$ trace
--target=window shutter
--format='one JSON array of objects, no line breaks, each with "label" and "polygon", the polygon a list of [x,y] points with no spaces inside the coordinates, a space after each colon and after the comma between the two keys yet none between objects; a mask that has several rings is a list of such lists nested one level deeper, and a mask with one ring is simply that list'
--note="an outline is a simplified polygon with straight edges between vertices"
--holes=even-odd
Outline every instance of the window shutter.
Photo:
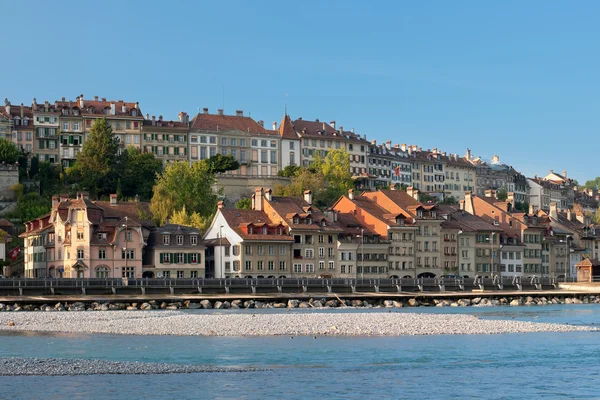
[{"label": "window shutter", "polygon": [[201,253],[196,253],[197,259],[197,263],[201,263],[202,259],[201,261]]},{"label": "window shutter", "polygon": [[46,141],[42,140],[39,142],[40,149],[44,149],[44,142]]},{"label": "window shutter", "polygon": [[164,253],[159,253],[159,263],[161,263],[162,265],[163,261]]},{"label": "window shutter", "polygon": [[69,144],[71,144],[72,146],[73,142],[73,136],[71,135],[69,135]]},{"label": "window shutter", "polygon": [[184,259],[186,264],[189,264],[190,262],[190,255],[189,253],[185,253],[185,257]]}]

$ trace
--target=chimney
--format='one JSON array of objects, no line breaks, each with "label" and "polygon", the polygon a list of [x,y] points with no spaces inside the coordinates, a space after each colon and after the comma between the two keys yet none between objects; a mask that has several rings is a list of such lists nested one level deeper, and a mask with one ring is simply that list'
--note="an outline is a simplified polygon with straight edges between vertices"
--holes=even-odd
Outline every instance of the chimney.
[{"label": "chimney", "polygon": [[[530,215],[534,215],[536,211],[536,209],[535,205],[531,204],[529,206],[529,213]],[[555,211],[556,209],[556,203],[554,203]],[[552,208],[552,202],[551,204],[551,210]]]},{"label": "chimney", "polygon": [[94,101],[98,101],[99,96],[98,98],[98,96],[94,96]]},{"label": "chimney", "polygon": [[110,205],[116,205],[117,203],[117,194],[110,194]]},{"label": "chimney", "polygon": [[467,191],[465,192],[464,205],[464,211],[465,211],[470,214],[474,214],[473,202],[472,195],[471,191]]},{"label": "chimney", "polygon": [[492,158],[492,162],[495,163],[499,163],[499,157],[498,155],[494,155]]},{"label": "chimney", "polygon": [[331,125],[333,129],[336,129],[336,122],[337,121],[334,120],[330,121],[330,125]]},{"label": "chimney", "polygon": [[567,171],[565,170],[562,171],[562,175],[566,180],[567,176]]},{"label": "chimney", "polygon": [[341,126],[340,125],[339,130],[340,135],[343,134],[343,126]]},{"label": "chimney", "polygon": [[350,200],[354,200],[354,189],[349,189],[348,192],[348,196]]},{"label": "chimney", "polygon": [[459,209],[462,211],[464,211],[465,207],[465,201],[466,200],[463,199],[459,200]]},{"label": "chimney", "polygon": [[46,101],[44,103],[44,109],[47,113],[49,110],[49,103],[50,102]]},{"label": "chimney", "polygon": [[112,115],[116,115],[116,104],[113,102],[111,102],[110,105],[110,114]]},{"label": "chimney", "polygon": [[217,208],[220,209],[224,208],[224,203],[223,201],[219,201],[217,204]]},{"label": "chimney", "polygon": [[159,117],[159,121],[162,122],[163,121],[163,117],[161,114]]},{"label": "chimney", "polygon": [[236,110],[236,116],[239,117],[243,117],[243,110]]},{"label": "chimney", "polygon": [[272,125],[272,130],[277,130],[277,122],[273,122]]},{"label": "chimney", "polygon": [[10,117],[11,103],[9,102],[7,98],[5,98],[5,106],[6,112],[9,116],[10,119]]},{"label": "chimney", "polygon": [[511,203],[514,207],[514,192],[509,192],[507,193],[507,197],[506,201]]},{"label": "chimney", "polygon": [[203,114],[208,114],[209,113],[209,109],[207,108],[203,108]]},{"label": "chimney", "polygon": [[394,144],[394,149],[400,149],[400,145],[398,144]]},{"label": "chimney", "polygon": [[376,146],[377,145],[377,141],[376,140],[372,140],[371,143],[372,145]]},{"label": "chimney", "polygon": [[415,190],[413,186],[410,186],[406,188],[406,192],[410,197],[414,198],[414,194]]},{"label": "chimney", "polygon": [[254,200],[254,205],[253,209],[259,211],[263,211],[263,203],[262,205],[263,199],[264,191],[262,187],[260,188],[255,189]]},{"label": "chimney", "polygon": [[466,154],[466,158],[469,160],[471,160],[471,150],[468,148],[467,147]]},{"label": "chimney", "polygon": [[260,125],[260,126],[264,128],[264,120],[260,120],[256,122]]},{"label": "chimney", "polygon": [[326,125],[323,121],[322,126],[322,131],[325,132],[326,130]]},{"label": "chimney", "polygon": [[84,108],[84,102],[83,95],[82,93],[79,97],[79,108],[82,109]]},{"label": "chimney", "polygon": [[154,116],[152,116],[152,124],[153,126],[156,125],[156,117]]},{"label": "chimney", "polygon": [[492,198],[497,198],[496,196],[497,194],[495,190],[494,190],[489,189],[485,190],[485,197]]},{"label": "chimney", "polygon": [[574,214],[572,213],[570,209],[567,209],[567,219],[568,221],[572,221],[573,219]]},{"label": "chimney", "polygon": [[224,114],[223,109],[218,109],[218,115],[223,116]]},{"label": "chimney", "polygon": [[401,144],[401,147],[402,151],[405,151],[403,152],[407,151],[407,145],[405,144]]},{"label": "chimney", "polygon": [[55,208],[59,203],[59,197],[57,196],[52,196],[52,208]]},{"label": "chimney", "polygon": [[312,205],[313,196],[311,190],[305,190],[304,193],[304,201],[310,205]]},{"label": "chimney", "polygon": [[123,103],[122,106],[122,113],[126,113],[127,111],[127,109],[125,103]]},{"label": "chimney", "polygon": [[68,194],[61,194],[59,197],[59,201],[62,202],[69,200],[69,198]]},{"label": "chimney", "polygon": [[66,100],[65,96],[64,98],[63,96],[61,99],[62,102],[65,102]]},{"label": "chimney", "polygon": [[272,188],[271,190],[270,188],[265,191],[265,198],[267,201],[271,201],[272,199]]},{"label": "chimney", "polygon": [[147,120],[151,119],[149,118],[149,114],[147,113],[145,117],[146,121]]},{"label": "chimney", "polygon": [[21,103],[20,114],[21,120],[21,124],[23,124],[24,112],[24,105],[25,104]]},{"label": "chimney", "polygon": [[134,106],[135,109],[139,109],[139,102],[136,102]]}]

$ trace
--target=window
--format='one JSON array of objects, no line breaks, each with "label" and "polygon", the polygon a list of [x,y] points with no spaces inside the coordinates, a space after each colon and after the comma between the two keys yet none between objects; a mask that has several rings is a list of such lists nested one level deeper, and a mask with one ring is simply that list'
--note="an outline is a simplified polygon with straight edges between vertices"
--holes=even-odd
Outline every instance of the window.
[{"label": "window", "polygon": [[127,242],[133,241],[132,240],[132,232],[128,230],[127,232],[126,230],[125,237]]},{"label": "window", "polygon": [[274,261],[268,261],[268,270],[270,271],[274,271]]},{"label": "window", "polygon": [[305,258],[312,259],[314,255],[314,250],[312,249],[305,249]]},{"label": "window", "polygon": [[225,251],[225,256],[229,256],[230,254],[230,246],[226,246],[224,247]]},{"label": "window", "polygon": [[198,278],[198,271],[190,271],[190,278]]},{"label": "window", "polygon": [[262,271],[264,268],[264,262],[261,260],[257,262],[257,270]]},{"label": "window", "polygon": [[170,278],[170,271],[163,271],[163,277],[166,278]]},{"label": "window", "polygon": [[279,254],[281,255],[285,255],[286,253],[286,246],[280,246],[279,249]]},{"label": "window", "polygon": [[184,276],[184,271],[180,270],[178,270],[177,273],[177,278],[183,278]]},{"label": "window", "polygon": [[195,235],[191,235],[190,238],[190,244],[195,246],[196,244],[197,246],[197,241],[198,237]]},{"label": "window", "polygon": [[184,241],[184,239],[183,235],[177,235],[177,244],[179,245],[183,245]]},{"label": "window", "polygon": [[170,243],[170,235],[163,235],[163,245],[169,245]]},{"label": "window", "polygon": [[274,246],[270,245],[268,247],[268,255],[274,255],[275,253]]},{"label": "window", "polygon": [[77,258],[80,259],[84,258],[84,250],[82,249],[78,249],[77,252]]},{"label": "window", "polygon": [[78,229],[77,232],[77,240],[84,240],[84,234],[83,229]]},{"label": "window", "polygon": [[98,259],[106,259],[106,250],[102,248],[100,250],[99,248],[98,255]]},{"label": "window", "polygon": [[245,270],[247,271],[251,271],[252,269],[252,262],[251,260],[247,260],[246,262],[245,260]]},{"label": "window", "polygon": [[122,259],[135,259],[135,250],[133,249],[123,249],[122,252]]},{"label": "window", "polygon": [[230,271],[231,269],[231,264],[228,260],[226,263],[225,261],[225,271]]},{"label": "window", "polygon": [[286,269],[286,262],[284,261],[280,261],[279,264],[279,270],[281,271],[285,271]]},{"label": "window", "polygon": [[309,273],[314,273],[314,264],[305,264],[305,269],[306,271],[304,272]]},{"label": "window", "polygon": [[319,251],[319,258],[324,258],[325,256],[325,249],[326,248],[320,247],[318,251]]},{"label": "window", "polygon": [[189,254],[189,262],[193,264],[197,264],[199,261],[199,254],[197,253],[193,253]]},{"label": "window", "polygon": [[95,277],[98,278],[108,278],[109,276],[109,272],[108,267],[104,266],[99,266],[101,267],[97,267],[96,270]]},{"label": "window", "polygon": [[294,264],[294,273],[302,273],[302,264]]},{"label": "window", "polygon": [[257,248],[257,254],[260,255],[264,255],[264,247],[262,245],[258,245]]},{"label": "window", "polygon": [[177,256],[177,263],[179,264],[183,264],[184,262],[184,253],[178,253]]},{"label": "window", "polygon": [[125,278],[134,278],[135,276],[135,267],[122,267],[122,277]]},{"label": "window", "polygon": [[333,270],[332,271],[335,269],[335,265],[334,261],[329,261],[328,264],[329,270]]}]

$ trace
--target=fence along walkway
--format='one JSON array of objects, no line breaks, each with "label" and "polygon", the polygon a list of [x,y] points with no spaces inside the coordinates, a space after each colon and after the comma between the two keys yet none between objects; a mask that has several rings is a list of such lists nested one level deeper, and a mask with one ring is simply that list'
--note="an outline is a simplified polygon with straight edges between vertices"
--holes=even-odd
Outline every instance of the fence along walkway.
[{"label": "fence along walkway", "polygon": [[147,278],[141,279],[114,278],[68,279],[47,278],[41,279],[0,279],[0,294],[18,294],[22,296],[28,293],[60,294],[69,293],[87,294],[88,292],[117,294],[136,293],[144,294],[162,292],[177,293],[205,293],[218,294],[241,293],[261,294],[278,293],[333,293],[363,293],[442,292],[450,291],[457,292],[479,290],[508,290],[512,291],[533,290],[549,290],[557,288],[557,281],[553,278],[525,277],[503,277],[485,278],[477,276],[469,279],[461,278],[405,278],[395,279],[285,278],[263,279],[230,278],[222,279],[151,279]]}]

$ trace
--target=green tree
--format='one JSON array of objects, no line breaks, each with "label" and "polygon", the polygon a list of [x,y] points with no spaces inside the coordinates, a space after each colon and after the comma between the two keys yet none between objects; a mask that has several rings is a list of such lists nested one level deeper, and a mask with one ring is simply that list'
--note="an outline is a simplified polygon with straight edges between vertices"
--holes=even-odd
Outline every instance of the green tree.
[{"label": "green tree", "polygon": [[170,219],[169,223],[193,227],[198,229],[203,233],[208,227],[212,218],[203,217],[199,214],[195,212],[188,214],[185,205],[181,210],[174,212]]},{"label": "green tree", "polygon": [[600,186],[600,177],[596,177],[595,179],[586,181],[585,186],[586,189],[598,189]]},{"label": "green tree", "polygon": [[118,175],[121,183],[122,195],[131,198],[138,194],[142,200],[148,200],[152,197],[154,185],[158,175],[162,170],[162,162],[155,157],[153,153],[142,153],[138,148],[130,147],[122,152],[118,159]]},{"label": "green tree", "polygon": [[[60,170],[58,166],[54,165],[49,162],[44,161],[39,164],[37,176],[39,180],[40,190],[41,195],[50,195],[56,192],[57,187],[60,185]],[[34,157],[32,160],[32,166],[33,164],[33,160],[37,158]]]},{"label": "green tree", "polygon": [[207,161],[209,171],[211,174],[215,174],[233,170],[239,169],[240,165],[235,159],[232,155],[228,155],[224,156],[220,154],[216,154],[215,156],[210,157]]},{"label": "green tree", "polygon": [[119,145],[112,132],[112,128],[105,118],[101,118],[96,120],[90,131],[88,138],[83,145],[82,150],[77,156],[76,162],[73,168],[77,171],[81,178],[81,183],[82,187],[90,191],[90,195],[95,197],[112,192],[112,185],[115,178],[114,174],[117,155]]},{"label": "green tree", "polygon": [[37,156],[35,156],[31,158],[29,170],[29,177],[34,178],[39,172],[39,160]]},{"label": "green tree", "polygon": [[497,192],[497,199],[504,202],[505,201],[507,200],[508,195],[506,189],[502,188],[498,191]]},{"label": "green tree", "polygon": [[28,161],[30,153],[26,152],[25,150],[21,150],[19,154],[18,160],[19,166],[19,180],[21,181],[28,178]]},{"label": "green tree", "polygon": [[158,178],[154,188],[150,208],[157,222],[162,225],[166,219],[185,206],[189,213],[198,213],[201,217],[206,218],[213,215],[215,211],[218,197],[213,188],[215,180],[214,175],[209,172],[208,163],[203,161],[190,164],[186,162],[170,163]]},{"label": "green tree", "polygon": [[0,138],[0,163],[3,162],[7,164],[13,164],[17,162],[20,156],[20,152],[17,146],[9,140],[4,138]]},{"label": "green tree", "polygon": [[451,196],[444,196],[444,198],[441,204],[458,204],[458,200],[455,197]]},{"label": "green tree", "polygon": [[241,199],[237,201],[235,205],[236,209],[252,209],[252,202],[250,198],[241,198]]},{"label": "green tree", "polygon": [[284,168],[278,172],[277,176],[291,178],[296,175],[297,172],[299,171],[300,167],[295,165],[289,165]]},{"label": "green tree", "polygon": [[516,210],[524,213],[528,213],[529,211],[529,203],[516,201],[514,205],[514,209],[516,209]]},{"label": "green tree", "polygon": [[19,195],[15,209],[5,217],[19,219],[23,221],[28,221],[39,217],[49,212],[51,208],[51,201],[49,197],[45,196],[41,196],[36,192],[32,192]]}]

